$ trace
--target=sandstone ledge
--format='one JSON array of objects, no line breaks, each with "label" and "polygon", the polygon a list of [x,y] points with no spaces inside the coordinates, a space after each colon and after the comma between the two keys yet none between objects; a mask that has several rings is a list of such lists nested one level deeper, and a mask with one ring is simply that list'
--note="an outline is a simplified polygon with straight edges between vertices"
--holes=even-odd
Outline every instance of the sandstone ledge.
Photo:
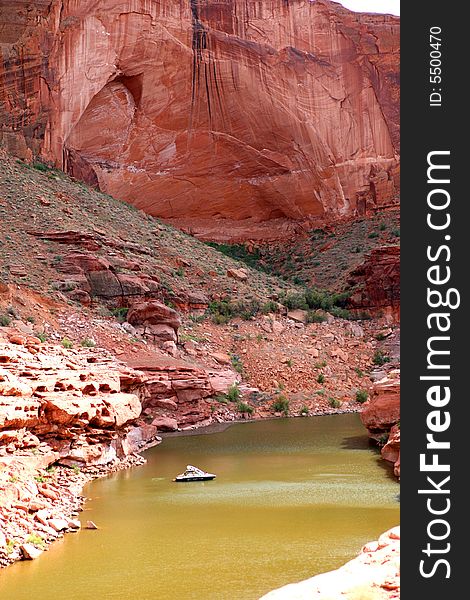
[{"label": "sandstone ledge", "polygon": [[298,583],[290,584],[264,595],[260,600],[312,600],[316,598],[324,600],[392,600],[400,597],[400,531],[398,526],[381,535],[378,541],[369,542],[363,547],[360,555],[336,570],[319,575]]}]

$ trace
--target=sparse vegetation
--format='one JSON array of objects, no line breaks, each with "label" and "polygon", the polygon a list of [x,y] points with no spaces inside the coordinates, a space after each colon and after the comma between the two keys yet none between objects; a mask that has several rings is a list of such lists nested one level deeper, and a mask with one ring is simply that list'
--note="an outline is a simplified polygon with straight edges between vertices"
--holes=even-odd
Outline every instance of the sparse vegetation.
[{"label": "sparse vegetation", "polygon": [[302,406],[299,412],[299,415],[302,416],[307,416],[309,415],[309,411],[308,407],[304,405],[305,406]]},{"label": "sparse vegetation", "polygon": [[367,401],[368,399],[368,394],[366,390],[357,390],[356,395],[356,401],[361,404]]},{"label": "sparse vegetation", "polygon": [[63,347],[66,349],[70,349],[73,348],[73,343],[68,337],[64,337],[61,342]]},{"label": "sparse vegetation", "polygon": [[325,382],[325,377],[323,373],[320,373],[317,378],[317,383],[322,384]]},{"label": "sparse vegetation", "polygon": [[232,384],[228,390],[226,396],[229,402],[237,402],[240,400],[241,394],[237,384]]},{"label": "sparse vegetation", "polygon": [[333,397],[329,397],[328,400],[330,407],[335,408],[340,408],[342,403],[341,402],[341,401]]},{"label": "sparse vegetation", "polygon": [[354,368],[354,370],[358,377],[362,378],[364,375],[363,371],[358,367]]},{"label": "sparse vegetation", "polygon": [[272,406],[273,411],[282,413],[286,416],[288,415],[289,409],[289,400],[283,395],[279,395],[273,403]]},{"label": "sparse vegetation", "polygon": [[372,361],[374,365],[382,366],[383,365],[390,362],[390,357],[380,350],[377,350],[374,354]]},{"label": "sparse vegetation", "polygon": [[45,543],[44,539],[42,537],[35,533],[30,533],[26,539],[26,543],[28,543],[32,544],[37,547],[44,549],[46,544]]},{"label": "sparse vegetation", "polygon": [[378,438],[377,442],[380,447],[383,447],[388,441],[389,437],[389,433],[385,432]]},{"label": "sparse vegetation", "polygon": [[124,323],[126,320],[129,309],[128,307],[117,307],[119,308],[115,308],[110,311],[112,316],[114,316],[120,323]]},{"label": "sparse vegetation", "polygon": [[241,358],[237,355],[232,353],[231,358],[231,364],[235,371],[239,373],[240,374],[242,374],[244,370],[243,365]]},{"label": "sparse vegetation", "polygon": [[307,323],[318,323],[326,321],[326,317],[324,313],[314,310],[309,310],[307,314]]},{"label": "sparse vegetation", "polygon": [[239,401],[237,404],[237,411],[243,414],[252,414],[254,411],[253,407],[244,402]]},{"label": "sparse vegetation", "polygon": [[96,346],[96,344],[93,339],[85,338],[81,340],[80,345],[83,347],[87,348],[91,348]]},{"label": "sparse vegetation", "polygon": [[1,314],[0,317],[0,326],[3,327],[8,327],[11,323],[11,318],[6,314]]}]

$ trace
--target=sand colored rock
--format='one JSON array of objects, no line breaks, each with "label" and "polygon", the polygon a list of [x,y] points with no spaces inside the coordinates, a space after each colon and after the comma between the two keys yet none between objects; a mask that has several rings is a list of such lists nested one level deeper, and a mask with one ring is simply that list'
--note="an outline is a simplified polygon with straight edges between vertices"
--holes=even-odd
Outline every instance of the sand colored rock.
[{"label": "sand colored rock", "polygon": [[312,218],[325,219],[365,212],[369,207],[386,206],[396,202],[399,142],[399,17],[353,13],[328,0],[279,0],[181,3],[171,0],[156,4],[141,0],[36,2],[25,12],[21,1],[7,0],[0,9],[2,56],[0,64],[1,140],[5,148],[26,160],[37,153],[57,166],[115,196],[200,235],[222,239],[251,239],[292,234],[289,223]]},{"label": "sand colored rock", "polygon": [[311,600],[315,598],[329,600],[394,600],[400,598],[400,532],[399,527],[395,527],[380,536],[379,540],[370,542],[363,547],[361,554],[338,569],[327,573],[321,574],[301,582],[288,585],[264,595],[260,600]]}]

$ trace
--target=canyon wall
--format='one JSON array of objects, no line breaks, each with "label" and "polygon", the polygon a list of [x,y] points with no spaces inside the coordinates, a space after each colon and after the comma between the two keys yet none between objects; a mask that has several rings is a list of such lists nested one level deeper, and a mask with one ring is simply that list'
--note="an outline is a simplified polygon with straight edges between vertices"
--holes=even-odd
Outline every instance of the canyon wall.
[{"label": "canyon wall", "polygon": [[208,0],[56,0],[31,3],[9,0],[0,6],[0,142],[11,152],[26,159],[38,156],[111,194],[200,236],[209,231],[217,219],[221,230],[253,232],[268,222],[267,235],[278,225],[285,228],[290,221],[322,220],[365,213],[368,209],[397,203],[399,158],[399,17],[353,13],[328,0]]}]

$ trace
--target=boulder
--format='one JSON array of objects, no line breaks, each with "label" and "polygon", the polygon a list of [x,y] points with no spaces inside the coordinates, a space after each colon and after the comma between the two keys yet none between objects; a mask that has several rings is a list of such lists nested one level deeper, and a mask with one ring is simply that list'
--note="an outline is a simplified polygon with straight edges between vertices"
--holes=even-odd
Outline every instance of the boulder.
[{"label": "boulder", "polygon": [[22,553],[24,559],[31,560],[37,559],[41,554],[42,554],[43,550],[38,548],[34,545],[30,543],[25,543],[20,546],[20,549]]},{"label": "boulder", "polygon": [[159,431],[176,431],[178,428],[178,422],[176,419],[168,417],[158,417],[152,421],[152,426],[156,426]]},{"label": "boulder", "polygon": [[178,314],[175,310],[156,300],[144,301],[133,304],[130,308],[127,315],[127,320],[130,324],[135,326],[142,325],[146,326],[153,325],[167,325],[177,332],[181,324],[181,321]]}]

